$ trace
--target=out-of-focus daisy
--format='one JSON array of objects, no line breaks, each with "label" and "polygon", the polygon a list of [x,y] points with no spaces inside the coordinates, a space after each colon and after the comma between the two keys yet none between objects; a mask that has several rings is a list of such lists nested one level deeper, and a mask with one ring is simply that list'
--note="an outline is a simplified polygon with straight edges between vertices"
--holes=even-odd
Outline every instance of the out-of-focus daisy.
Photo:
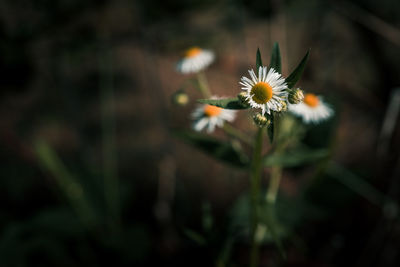
[{"label": "out-of-focus daisy", "polygon": [[271,110],[274,111],[278,111],[278,112],[282,110],[282,103],[287,101],[288,94],[287,89],[288,88],[284,78],[277,72],[271,67],[267,73],[267,67],[261,67],[260,65],[258,72],[258,78],[253,70],[249,70],[249,72],[251,79],[244,76],[241,79],[242,90],[246,90],[246,99],[252,108],[258,108],[262,109],[262,115],[266,113],[270,114]]},{"label": "out-of-focus daisy", "polygon": [[236,116],[236,110],[230,110],[206,104],[202,104],[195,109],[191,115],[192,119],[194,119],[193,128],[196,131],[202,131],[203,129],[207,129],[207,132],[210,133],[214,131],[216,126],[223,127],[225,120],[230,122],[234,120]]},{"label": "out-of-focus daisy", "polygon": [[289,107],[289,111],[298,116],[302,118],[305,123],[314,123],[316,124],[322,121],[327,119],[333,115],[333,110],[323,101],[322,97],[309,93],[305,94],[303,102],[294,105],[290,104]]},{"label": "out-of-focus daisy", "polygon": [[176,67],[177,71],[178,71],[184,74],[195,73],[199,72],[209,66],[214,60],[215,56],[213,52],[209,50],[202,49],[198,47],[194,47],[190,48],[184,52],[184,57],[178,62]]}]

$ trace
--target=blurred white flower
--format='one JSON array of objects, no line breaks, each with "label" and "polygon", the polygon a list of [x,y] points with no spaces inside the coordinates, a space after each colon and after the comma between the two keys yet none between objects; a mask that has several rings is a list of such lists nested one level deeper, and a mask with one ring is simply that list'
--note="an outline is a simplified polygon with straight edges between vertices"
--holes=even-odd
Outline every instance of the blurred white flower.
[{"label": "blurred white flower", "polygon": [[327,119],[332,116],[334,112],[331,107],[330,107],[323,101],[322,97],[309,93],[305,94],[303,102],[296,104],[289,104],[289,111],[295,115],[302,118],[304,123],[314,123],[316,124],[322,121]]},{"label": "blurred white flower", "polygon": [[284,78],[277,72],[271,67],[267,73],[267,67],[261,67],[260,65],[258,72],[258,78],[253,70],[249,70],[249,72],[251,79],[243,76],[240,83],[243,87],[241,88],[247,92],[246,99],[252,108],[258,108],[262,109],[262,115],[266,113],[270,114],[270,111],[278,111],[278,112],[282,110],[282,102],[286,102],[288,95],[287,88],[288,88]]},{"label": "blurred white flower", "polygon": [[214,60],[215,56],[213,52],[209,50],[202,49],[198,47],[194,47],[190,48],[184,52],[184,57],[177,63],[176,67],[177,71],[183,73],[183,74],[196,73],[201,71],[208,67]]},{"label": "blurred white flower", "polygon": [[[234,110],[225,109],[218,107],[206,104],[201,104],[195,109],[191,115],[192,119],[194,119],[193,128],[196,131],[202,131],[203,129],[207,129],[207,132],[210,133],[214,131],[216,126],[223,127],[225,121],[231,122],[235,119],[236,115],[236,111]],[[214,96],[213,99],[217,99]]]}]

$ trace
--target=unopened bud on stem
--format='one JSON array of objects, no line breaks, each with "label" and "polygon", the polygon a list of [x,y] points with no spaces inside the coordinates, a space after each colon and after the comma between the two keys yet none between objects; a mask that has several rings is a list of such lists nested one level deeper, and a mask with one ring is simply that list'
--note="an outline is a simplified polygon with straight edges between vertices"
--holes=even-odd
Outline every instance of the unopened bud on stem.
[{"label": "unopened bud on stem", "polygon": [[262,127],[270,125],[271,121],[266,117],[259,113],[258,113],[254,115],[253,118],[254,121],[257,126]]},{"label": "unopened bud on stem", "polygon": [[189,96],[184,92],[180,90],[181,91],[178,91],[172,95],[172,102],[176,105],[181,106],[185,106],[189,101]]},{"label": "unopened bud on stem", "polygon": [[287,110],[287,105],[286,101],[281,100],[280,103],[281,105],[279,107],[278,112],[286,112]]},{"label": "unopened bud on stem", "polygon": [[302,102],[304,98],[304,95],[302,90],[298,88],[291,90],[289,93],[288,99],[290,104],[298,104]]}]

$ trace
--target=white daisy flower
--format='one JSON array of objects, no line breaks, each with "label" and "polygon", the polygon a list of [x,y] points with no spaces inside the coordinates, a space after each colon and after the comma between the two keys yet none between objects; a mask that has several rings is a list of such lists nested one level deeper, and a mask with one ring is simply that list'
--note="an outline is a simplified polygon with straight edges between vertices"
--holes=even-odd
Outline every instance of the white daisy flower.
[{"label": "white daisy flower", "polygon": [[314,123],[316,124],[322,121],[327,119],[333,115],[334,111],[323,101],[322,97],[309,93],[305,94],[303,102],[296,104],[289,104],[289,111],[295,115],[302,118],[304,123]]},{"label": "white daisy flower", "polygon": [[214,60],[215,56],[213,52],[209,50],[202,49],[198,47],[194,47],[190,48],[184,52],[184,57],[177,63],[176,67],[177,71],[182,73],[184,74],[195,73],[199,72],[209,66]]},{"label": "white daisy flower", "polygon": [[[194,119],[193,128],[196,131],[202,131],[203,129],[207,129],[207,132],[210,133],[214,131],[216,126],[223,127],[225,121],[231,122],[235,119],[236,115],[236,111],[234,110],[225,109],[218,107],[206,104],[201,104],[195,109],[191,115],[192,119]],[[215,99],[215,97],[212,98]]]},{"label": "white daisy flower", "polygon": [[240,83],[243,87],[241,89],[247,91],[246,99],[252,108],[261,108],[263,117],[266,111],[269,115],[271,111],[278,111],[282,110],[282,103],[287,101],[288,94],[287,89],[288,88],[284,78],[277,72],[271,67],[267,73],[267,67],[261,67],[260,65],[258,72],[258,78],[253,70],[249,70],[249,72],[251,79],[243,76]]}]

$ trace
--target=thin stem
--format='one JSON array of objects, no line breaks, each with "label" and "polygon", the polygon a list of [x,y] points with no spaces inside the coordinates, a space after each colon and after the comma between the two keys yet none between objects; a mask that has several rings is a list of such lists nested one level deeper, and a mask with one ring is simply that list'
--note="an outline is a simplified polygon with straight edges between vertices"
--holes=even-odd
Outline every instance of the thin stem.
[{"label": "thin stem", "polygon": [[[268,204],[275,204],[277,196],[279,189],[280,182],[282,175],[282,168],[279,166],[275,166],[271,168],[271,175],[267,192],[266,196],[266,200]],[[282,130],[285,130],[284,128],[285,122],[281,120],[282,119],[276,117],[275,120],[275,124],[276,124],[274,133],[274,137],[276,144],[273,154],[278,155],[285,149],[287,142],[283,140],[282,139]],[[285,129],[289,132],[292,125],[289,125],[288,129]]]},{"label": "thin stem", "polygon": [[282,175],[282,168],[278,166],[274,167],[272,167],[271,172],[271,176],[269,185],[268,190],[266,195],[266,199],[267,203],[271,204],[275,204],[279,188],[280,182]]},{"label": "thin stem", "polygon": [[259,197],[261,180],[262,164],[262,154],[263,138],[265,130],[265,127],[260,127],[257,132],[255,140],[254,147],[251,169],[251,177],[250,181],[251,185],[251,193],[250,197],[251,201],[250,214],[250,232],[251,242],[250,267],[256,267],[258,264],[259,250],[258,243],[256,237],[256,232],[259,220],[258,208],[259,202]]},{"label": "thin stem", "polygon": [[57,154],[44,140],[38,140],[35,144],[35,151],[40,165],[43,170],[50,173],[54,178],[56,182],[65,195],[67,199],[75,210],[77,215],[89,230],[94,230],[93,225],[96,224],[97,218],[92,206],[91,206],[86,197],[85,192],[83,187],[71,173]]},{"label": "thin stem", "polygon": [[116,143],[115,134],[115,121],[113,116],[114,110],[114,100],[113,81],[111,65],[111,53],[105,48],[103,48],[99,61],[102,73],[100,81],[101,104],[102,118],[102,130],[103,152],[103,161],[104,187],[105,199],[109,215],[109,222],[111,230],[117,230],[120,222],[119,213],[119,185],[117,169]]},{"label": "thin stem", "polygon": [[234,127],[227,123],[224,123],[223,129],[226,133],[227,134],[242,141],[247,144],[252,146],[253,144],[249,137],[245,134],[240,131]]},{"label": "thin stem", "polygon": [[210,93],[208,82],[206,77],[204,73],[205,72],[201,72],[197,73],[197,78],[198,82],[199,90],[205,98],[210,98],[211,96],[211,91]]}]

